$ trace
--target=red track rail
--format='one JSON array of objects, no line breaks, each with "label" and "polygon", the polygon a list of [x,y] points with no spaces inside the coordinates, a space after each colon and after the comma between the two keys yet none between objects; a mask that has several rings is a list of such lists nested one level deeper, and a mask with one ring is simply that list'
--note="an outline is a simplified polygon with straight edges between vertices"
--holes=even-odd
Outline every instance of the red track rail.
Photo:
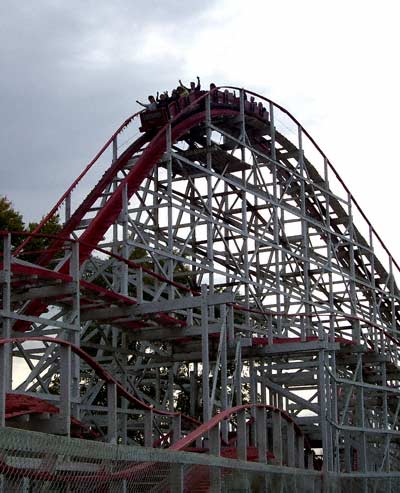
[{"label": "red track rail", "polygon": [[[95,245],[99,243],[105,233],[117,218],[122,208],[122,196],[124,187],[127,186],[127,191],[128,199],[137,192],[144,179],[150,174],[154,167],[165,151],[166,147],[165,127],[158,132],[158,133],[153,139],[124,181],[121,183],[111,198],[93,220],[85,231],[81,237],[82,242],[91,245]],[[205,112],[201,111],[190,116],[183,121],[172,127],[172,141],[174,142],[192,128],[205,119]],[[224,109],[218,109],[211,112],[212,116],[231,116],[238,115],[236,111]],[[84,247],[81,253],[82,261],[86,260],[92,251],[88,247]]]},{"label": "red track rail", "polygon": [[298,435],[303,435],[301,430],[291,416],[284,411],[271,405],[263,404],[246,404],[242,405],[239,405],[221,412],[217,414],[206,423],[205,422],[185,437],[180,440],[168,448],[171,450],[182,450],[189,446],[199,438],[210,431],[220,423],[241,411],[258,408],[263,408],[270,411],[278,412],[286,421],[294,424],[295,430]]},{"label": "red track rail", "polygon": [[[130,267],[143,269],[143,271],[161,281],[172,285],[195,296],[201,295],[201,293],[186,286],[170,280],[130,260],[96,246],[86,244],[85,246],[92,251],[98,251],[125,263]],[[12,272],[16,274],[32,275],[52,279],[57,279],[66,282],[72,282],[72,277],[68,274],[51,270],[41,267],[36,267],[13,262],[11,265]],[[334,312],[335,317],[341,317],[346,320],[359,322],[369,326],[379,332],[394,344],[395,346],[400,347],[400,340],[394,336],[377,324],[368,319],[342,312]],[[81,286],[90,291],[97,292],[111,301],[116,301],[125,304],[132,305],[136,303],[133,299],[106,289],[89,282],[81,280]],[[247,308],[236,303],[232,305],[235,310],[253,313],[265,316],[292,318],[312,318],[316,315],[305,313],[288,314],[284,312],[275,312],[268,310],[260,310]],[[0,237],[10,234],[14,234],[47,238],[52,238],[57,241],[61,240],[60,236],[54,235],[0,231]],[[174,324],[185,325],[183,321],[176,319],[165,314],[165,322]],[[254,345],[267,345],[269,341],[265,338],[254,338]],[[349,339],[339,338],[335,338],[335,342],[346,344],[354,344],[355,342]],[[289,339],[280,339],[274,338],[273,342],[278,343],[293,342]],[[71,243],[82,243],[81,240],[77,240],[66,238],[62,239]],[[328,312],[319,312],[318,316],[328,316],[333,314]],[[365,340],[372,349],[375,343],[369,339]],[[0,262],[0,270],[4,266]],[[46,308],[42,304],[41,308]],[[13,328],[18,330],[18,326]],[[292,341],[295,343],[298,339]]]},{"label": "red track rail", "polygon": [[[346,185],[343,179],[326,155],[309,133],[291,113],[283,107],[272,100],[252,91],[246,89],[245,92],[273,105],[289,117],[301,130],[310,140],[325,160],[327,164],[334,174],[337,179],[351,198],[351,199],[359,212],[370,228],[380,243],[382,247],[391,259],[399,272],[400,272],[400,266],[393,257],[388,248],[369,220],[365,213]],[[241,88],[234,86],[224,86],[223,88],[241,91]]]},{"label": "red track rail", "polygon": [[151,410],[156,414],[166,416],[180,416],[186,421],[192,425],[198,425],[201,423],[196,419],[178,412],[159,410],[151,406],[137,398],[126,390],[113,376],[98,363],[87,353],[79,347],[65,340],[51,337],[28,337],[14,338],[0,339],[0,345],[29,342],[45,342],[55,344],[66,347],[70,347],[73,353],[80,357],[86,364],[92,368],[98,377],[107,383],[112,383],[116,385],[118,395],[126,399],[140,409],[147,410]]},{"label": "red track rail", "polygon": [[[57,212],[59,208],[83,178],[89,171],[109,147],[115,139],[142,111],[139,111],[131,116],[123,122],[95,156],[89,163],[61,197],[50,211],[41,221],[33,231],[32,234],[34,235],[40,232],[42,228]],[[29,237],[15,249],[14,255],[18,255],[25,247],[29,241]]]},{"label": "red track rail", "polygon": [[[245,92],[258,98],[274,106],[288,116],[301,130],[309,139],[325,160],[328,166],[332,171],[337,179],[351,198],[354,204],[380,243],[382,247],[391,259],[400,273],[400,266],[396,261],[388,248],[369,220],[365,213],[354,196],[349,190],[341,176],[323,151],[307,130],[301,124],[290,112],[276,102],[257,93],[246,89]],[[113,140],[143,111],[139,111],[124,121],[114,134],[110,138],[58,201],[55,205],[35,229],[33,233],[38,233],[41,229],[56,213],[63,202],[111,144]],[[208,95],[216,92],[221,89],[230,89],[240,91],[243,89],[236,86],[220,86],[202,96],[188,107],[183,113],[195,106]],[[15,254],[19,254],[30,240],[26,240],[15,250]],[[181,113],[171,120],[172,126],[176,120],[182,117]],[[163,130],[155,137],[159,136]]]},{"label": "red track rail", "polygon": [[[117,218],[122,208],[122,191],[126,185],[129,198],[137,191],[143,181],[151,172],[165,150],[166,143],[164,126],[152,139],[135,166],[81,236],[80,263],[84,262],[97,247],[104,234]],[[60,233],[54,240],[48,251],[41,256],[39,262],[43,268],[48,264],[65,241],[71,241],[68,237],[97,200],[106,186],[110,183],[117,170],[122,169],[132,156],[148,142],[149,136],[143,135],[132,144],[106,172],[100,181],[76,211]],[[0,346],[9,343],[32,341],[53,343],[70,347],[73,352],[89,365],[102,380],[116,384],[118,394],[142,410],[151,410],[157,414],[175,416],[181,413],[156,410],[131,394],[85,351],[67,341],[48,337],[23,337],[0,340]],[[268,405],[254,404],[234,407],[218,414],[208,422],[201,425],[195,419],[182,415],[189,423],[199,425],[194,431],[170,447],[171,450],[182,450],[223,421],[238,412],[256,407],[263,407],[273,412],[279,412],[286,421],[293,422],[292,418],[283,411]],[[269,99],[250,91],[245,90],[247,94],[251,94],[273,105],[291,118],[311,141],[326,160],[328,165],[338,180],[351,197],[356,207],[399,271],[399,266],[355,199],[336,170],[310,135],[289,112]],[[62,203],[110,145],[123,128],[130,123],[137,113],[123,123],[63,195],[47,216],[42,221],[31,235],[35,236],[46,222],[56,213]],[[205,119],[205,111],[191,113],[185,110],[188,116],[182,120],[182,113],[171,121],[173,142]],[[396,345],[400,347],[400,341],[379,326],[359,317],[337,313],[347,319],[361,321],[380,331]],[[62,280],[71,279],[68,273],[68,264],[65,264],[60,272],[51,272],[47,269],[39,270]],[[239,111],[232,109],[212,109],[211,117],[237,115]],[[40,313],[47,306],[41,303],[35,307],[35,302],[31,302],[27,313]],[[259,311],[264,315],[292,317],[310,317],[310,314],[301,314],[291,315]],[[132,468],[113,475],[100,475],[105,479],[119,479],[126,476]],[[25,240],[15,251],[14,255],[21,253],[29,241]],[[134,267],[136,264],[121,257],[117,259],[123,261]],[[133,300],[122,297],[121,301],[133,303]],[[89,283],[83,287],[94,289]],[[46,474],[48,479],[51,475],[40,471],[41,475]],[[239,90],[237,87],[228,86],[227,88]],[[4,471],[3,464],[0,463],[0,470]],[[301,433],[297,426],[296,432]],[[187,287],[179,286],[189,291]],[[244,308],[234,305],[238,309]],[[267,341],[258,341],[263,344]]]},{"label": "red track rail", "polygon": [[[101,240],[108,229],[117,218],[122,208],[123,189],[127,188],[128,200],[138,190],[142,182],[150,173],[166,149],[166,125],[151,139],[150,143],[138,160],[135,166],[121,183],[102,209],[93,219],[88,227],[80,238],[84,246],[80,249],[80,260],[81,264],[89,257],[94,248]],[[148,140],[149,136],[145,134],[135,141],[110,167],[96,186],[72,216],[46,253],[39,258],[38,264],[45,266],[52,260],[56,252],[79,224],[81,220],[93,205],[107,185],[111,182],[117,170],[121,169],[128,161]],[[205,119],[205,111],[199,110],[201,101],[205,99],[210,93],[206,93],[176,116],[170,123],[172,127],[171,134],[173,143],[189,130]],[[322,155],[345,190],[350,193],[340,176],[311,136],[289,112],[271,100],[251,91],[246,90],[246,94],[251,94],[273,105],[289,116],[311,141]],[[63,196],[41,224],[46,222],[81,178],[110,144],[118,133],[139,113],[137,113],[124,122]],[[25,314],[33,314],[37,316],[47,307],[39,301],[32,301],[26,309]],[[211,117],[238,115],[238,110],[232,107],[232,109],[211,109]],[[392,258],[391,254],[366,217],[364,213],[353,198],[354,203],[388,254]],[[15,330],[26,330],[26,326],[18,323]],[[67,262],[62,268],[62,272],[68,272],[69,266]],[[227,86],[228,89],[240,90],[236,87]],[[15,251],[18,253],[22,251],[23,245]],[[400,270],[399,265],[393,260],[394,264]],[[197,107],[197,113],[190,112]],[[27,239],[22,245],[27,244]]]},{"label": "red track rail", "polygon": [[[106,204],[91,222],[80,238],[83,246],[80,250],[79,260],[80,264],[87,260],[95,247],[101,240],[108,229],[117,218],[122,208],[122,199],[124,187],[127,187],[128,199],[138,190],[142,182],[152,170],[164,152],[166,143],[165,127],[156,135],[140,157],[135,166],[120,184]],[[111,182],[116,170],[120,169],[127,163],[134,153],[138,151],[148,139],[148,135],[143,135],[135,142],[117,159],[60,232],[57,239],[51,244],[47,252],[39,258],[38,263],[43,266],[48,265],[53,258],[57,250],[61,248],[65,240],[74,230],[107,185]],[[190,116],[172,128],[172,140],[174,141],[187,132],[191,128],[204,120],[206,112],[202,111]],[[24,314],[38,316],[46,310],[47,305],[39,300],[33,300],[25,309]],[[212,110],[212,116],[237,115],[237,111],[225,109]],[[14,327],[15,331],[27,331],[27,323],[16,323]],[[61,272],[65,273],[69,272],[69,261],[62,266]],[[180,113],[176,118],[183,118]]]}]

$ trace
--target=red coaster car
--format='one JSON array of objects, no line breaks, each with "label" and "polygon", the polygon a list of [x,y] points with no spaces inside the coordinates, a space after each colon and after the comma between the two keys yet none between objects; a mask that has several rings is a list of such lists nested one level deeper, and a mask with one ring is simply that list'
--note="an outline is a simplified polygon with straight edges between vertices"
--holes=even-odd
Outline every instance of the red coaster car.
[{"label": "red coaster car", "polygon": [[153,129],[161,127],[168,122],[168,117],[167,112],[165,108],[161,108],[149,111],[145,111],[140,114],[141,123],[140,132],[146,132]]}]

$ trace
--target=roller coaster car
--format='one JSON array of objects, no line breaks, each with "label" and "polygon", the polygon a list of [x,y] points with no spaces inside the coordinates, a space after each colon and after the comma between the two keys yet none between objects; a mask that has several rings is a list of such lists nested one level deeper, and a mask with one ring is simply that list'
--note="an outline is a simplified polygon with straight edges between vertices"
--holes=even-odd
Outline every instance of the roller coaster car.
[{"label": "roller coaster car", "polygon": [[153,129],[162,127],[166,123],[168,122],[168,116],[167,112],[165,108],[159,108],[155,110],[145,111],[140,114],[141,123],[140,132],[146,132]]}]

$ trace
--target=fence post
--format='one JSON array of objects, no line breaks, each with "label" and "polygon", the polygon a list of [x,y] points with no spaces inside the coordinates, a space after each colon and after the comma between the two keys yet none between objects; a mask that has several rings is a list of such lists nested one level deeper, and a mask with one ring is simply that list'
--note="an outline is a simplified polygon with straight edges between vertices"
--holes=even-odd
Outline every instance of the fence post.
[{"label": "fence post", "polygon": [[71,346],[60,346],[60,394],[59,417],[61,429],[61,433],[70,436],[71,418],[71,391],[72,381],[71,374],[72,376],[71,367],[72,363],[71,356]]},{"label": "fence post", "polygon": [[242,410],[237,413],[237,441],[238,459],[243,460],[247,460],[247,448],[246,419],[245,410]]},{"label": "fence post", "polygon": [[178,463],[173,463],[171,468],[171,472],[170,479],[171,487],[170,491],[176,493],[183,493],[184,491],[184,476],[183,465]]},{"label": "fence post", "polygon": [[181,437],[181,414],[177,414],[179,415],[173,416],[173,438],[172,443],[174,443],[178,441]]},{"label": "fence post", "polygon": [[[215,427],[210,430],[209,435],[209,446],[210,454],[217,456],[220,456],[220,427],[219,422]],[[221,472],[220,467],[216,466],[217,467],[211,467],[210,473],[211,491],[214,492],[221,492]]]},{"label": "fence post", "polygon": [[274,410],[272,414],[273,438],[273,452],[277,465],[282,465],[282,420],[281,415],[279,411]]},{"label": "fence post", "polygon": [[116,384],[113,382],[107,382],[107,394],[108,416],[107,414],[108,422],[108,442],[112,443],[116,443],[117,439],[117,393]]},{"label": "fence post", "polygon": [[256,435],[258,454],[258,462],[264,463],[267,462],[267,438],[266,415],[266,411],[264,407],[256,407]]},{"label": "fence post", "polygon": [[290,467],[295,467],[295,436],[294,423],[292,422],[287,422],[287,465]]},{"label": "fence post", "polygon": [[301,435],[298,435],[297,444],[298,463],[298,467],[304,469],[305,465],[304,456],[304,437],[301,433]]},{"label": "fence post", "polygon": [[153,409],[150,409],[145,411],[144,420],[144,446],[147,447],[152,447],[153,445]]},{"label": "fence post", "polygon": [[[8,316],[11,305],[11,235],[7,234],[3,239],[3,271],[0,280],[2,284],[2,291],[3,299],[2,308],[5,313],[1,321],[1,330],[0,334],[2,338],[6,339],[10,337],[11,326],[10,325],[10,319]],[[6,395],[10,382],[11,362],[10,358],[11,352],[11,347],[10,343],[0,345],[0,427],[5,426],[5,417]]]}]

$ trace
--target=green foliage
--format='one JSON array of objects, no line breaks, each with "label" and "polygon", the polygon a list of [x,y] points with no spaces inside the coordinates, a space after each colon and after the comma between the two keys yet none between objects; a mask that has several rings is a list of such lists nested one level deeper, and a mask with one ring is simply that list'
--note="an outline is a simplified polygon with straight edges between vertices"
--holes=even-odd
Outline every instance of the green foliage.
[{"label": "green foliage", "polygon": [[[55,235],[56,234],[60,231],[62,227],[60,223],[59,216],[60,215],[55,215],[42,227],[40,233],[43,234]],[[37,227],[39,223],[34,222],[30,222],[28,226],[28,230],[29,232],[33,232],[36,227]]]},{"label": "green foliage", "polygon": [[[27,247],[28,251],[38,252],[42,251],[49,247],[50,243],[52,242],[52,238],[40,237],[32,237]],[[51,218],[40,230],[40,234],[56,235],[62,228],[58,215]],[[33,232],[38,225],[35,221],[28,224],[28,231]]]},{"label": "green foliage", "polygon": [[[24,224],[23,219],[21,214],[14,209],[12,203],[5,197],[0,197],[0,230],[15,231],[24,231]],[[15,246],[21,242],[22,237],[18,235],[12,235],[12,245]],[[2,241],[0,248],[4,248],[3,247]]]},{"label": "green foliage", "polygon": [[[39,223],[34,222],[30,223],[26,229],[22,215],[14,209],[12,203],[5,197],[0,197],[0,230],[28,232],[33,232]],[[41,251],[48,248],[52,240],[51,238],[37,237],[32,237],[27,247],[28,251]],[[49,220],[46,225],[44,225],[40,232],[42,234],[56,235],[62,228],[58,214]],[[27,237],[22,235],[12,235],[12,244],[15,248]],[[32,254],[34,255],[24,255],[24,260],[33,260],[38,255]],[[0,247],[2,249],[2,243]]]},{"label": "green foliage", "polygon": [[141,261],[142,261],[142,266],[148,268],[150,268],[152,264],[151,259],[148,253],[145,249],[138,247],[136,247],[131,253],[129,257],[130,260],[134,262]]}]

